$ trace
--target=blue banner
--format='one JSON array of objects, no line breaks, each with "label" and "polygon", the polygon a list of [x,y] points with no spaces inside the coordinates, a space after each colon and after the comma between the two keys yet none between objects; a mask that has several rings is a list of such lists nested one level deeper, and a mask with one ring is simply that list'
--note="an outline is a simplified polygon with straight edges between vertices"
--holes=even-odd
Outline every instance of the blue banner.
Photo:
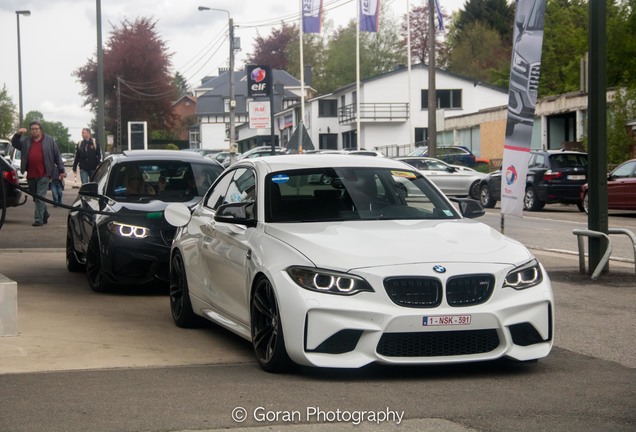
[{"label": "blue banner", "polygon": [[380,5],[380,0],[360,0],[359,8],[360,24],[360,31],[367,32],[378,32]]},{"label": "blue banner", "polygon": [[302,5],[302,19],[303,33],[319,33],[321,32],[323,0],[303,0]]}]

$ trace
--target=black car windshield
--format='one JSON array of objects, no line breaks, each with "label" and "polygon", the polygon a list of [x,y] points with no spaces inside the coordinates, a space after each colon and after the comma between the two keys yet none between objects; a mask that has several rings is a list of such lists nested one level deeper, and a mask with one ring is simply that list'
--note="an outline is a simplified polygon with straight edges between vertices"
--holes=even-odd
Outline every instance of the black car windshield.
[{"label": "black car windshield", "polygon": [[406,169],[374,168],[312,168],[310,169],[283,171],[268,175],[265,181],[266,205],[266,221],[271,222],[308,222],[392,219],[454,219],[460,217],[456,211],[432,185],[426,178],[417,172]]},{"label": "black car windshield", "polygon": [[159,161],[145,161],[123,162],[113,167],[108,186],[107,195],[118,201],[124,201],[137,200],[145,198],[152,199],[157,199],[168,202],[183,202],[188,201],[195,197],[203,196],[212,183],[224,169],[216,164],[192,163],[185,161],[161,160]]}]

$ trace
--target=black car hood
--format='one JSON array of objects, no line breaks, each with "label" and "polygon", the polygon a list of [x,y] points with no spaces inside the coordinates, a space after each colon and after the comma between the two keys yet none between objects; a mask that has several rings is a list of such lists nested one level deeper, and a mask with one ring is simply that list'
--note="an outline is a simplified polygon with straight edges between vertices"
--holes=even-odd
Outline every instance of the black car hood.
[{"label": "black car hood", "polygon": [[[168,202],[155,199],[149,199],[146,197],[141,197],[137,200],[133,199],[125,201],[116,201],[110,200],[109,204],[114,212],[148,213],[155,212],[163,212],[167,206],[174,202]],[[200,200],[203,197],[195,197],[187,201],[179,202],[192,209]]]}]

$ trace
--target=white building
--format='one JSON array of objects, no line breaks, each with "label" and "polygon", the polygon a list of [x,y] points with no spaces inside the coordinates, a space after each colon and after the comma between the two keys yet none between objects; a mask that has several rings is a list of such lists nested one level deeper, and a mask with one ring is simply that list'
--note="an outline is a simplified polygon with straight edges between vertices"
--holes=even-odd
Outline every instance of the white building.
[{"label": "white building", "polygon": [[[410,74],[407,67],[403,67],[360,82],[360,133],[359,148],[382,149],[395,146],[410,148],[428,139],[428,67],[422,63],[412,66]],[[316,148],[325,149],[342,149],[355,148],[358,144],[356,99],[357,85],[353,83],[336,90],[330,94],[307,101],[305,113],[305,126]],[[508,104],[508,92],[437,68],[435,77],[438,106],[437,119],[438,145],[449,145],[458,143],[442,141],[453,135],[443,134],[445,118],[477,112],[484,109]],[[479,156],[479,147],[470,149]]]}]

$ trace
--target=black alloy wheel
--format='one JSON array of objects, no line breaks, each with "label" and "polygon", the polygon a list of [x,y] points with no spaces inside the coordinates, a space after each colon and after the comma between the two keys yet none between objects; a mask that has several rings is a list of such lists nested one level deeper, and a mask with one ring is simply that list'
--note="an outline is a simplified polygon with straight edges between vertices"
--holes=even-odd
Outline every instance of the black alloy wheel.
[{"label": "black alloy wheel", "polygon": [[251,326],[252,342],[255,354],[262,369],[268,372],[280,372],[291,366],[292,363],[286,351],[280,315],[273,287],[269,280],[263,277],[257,283],[252,296],[250,309],[251,315]]},{"label": "black alloy wheel", "polygon": [[77,257],[73,244],[73,240],[71,231],[70,226],[67,225],[66,248],[66,264],[68,271],[73,272],[83,272],[85,269],[85,265],[80,262]]},{"label": "black alloy wheel", "polygon": [[492,197],[489,186],[485,184],[481,186],[479,197],[481,203],[484,208],[494,208],[496,203],[496,202]]},{"label": "black alloy wheel", "polygon": [[190,299],[185,266],[181,253],[175,250],[171,260],[169,289],[170,305],[172,316],[175,323],[178,327],[185,328],[190,328],[197,327],[202,323],[203,319],[194,313]]},{"label": "black alloy wheel", "polygon": [[98,235],[94,232],[89,242],[86,255],[86,272],[89,284],[94,291],[99,292],[104,292],[108,291],[110,287],[103,272],[102,265],[102,260]]}]

